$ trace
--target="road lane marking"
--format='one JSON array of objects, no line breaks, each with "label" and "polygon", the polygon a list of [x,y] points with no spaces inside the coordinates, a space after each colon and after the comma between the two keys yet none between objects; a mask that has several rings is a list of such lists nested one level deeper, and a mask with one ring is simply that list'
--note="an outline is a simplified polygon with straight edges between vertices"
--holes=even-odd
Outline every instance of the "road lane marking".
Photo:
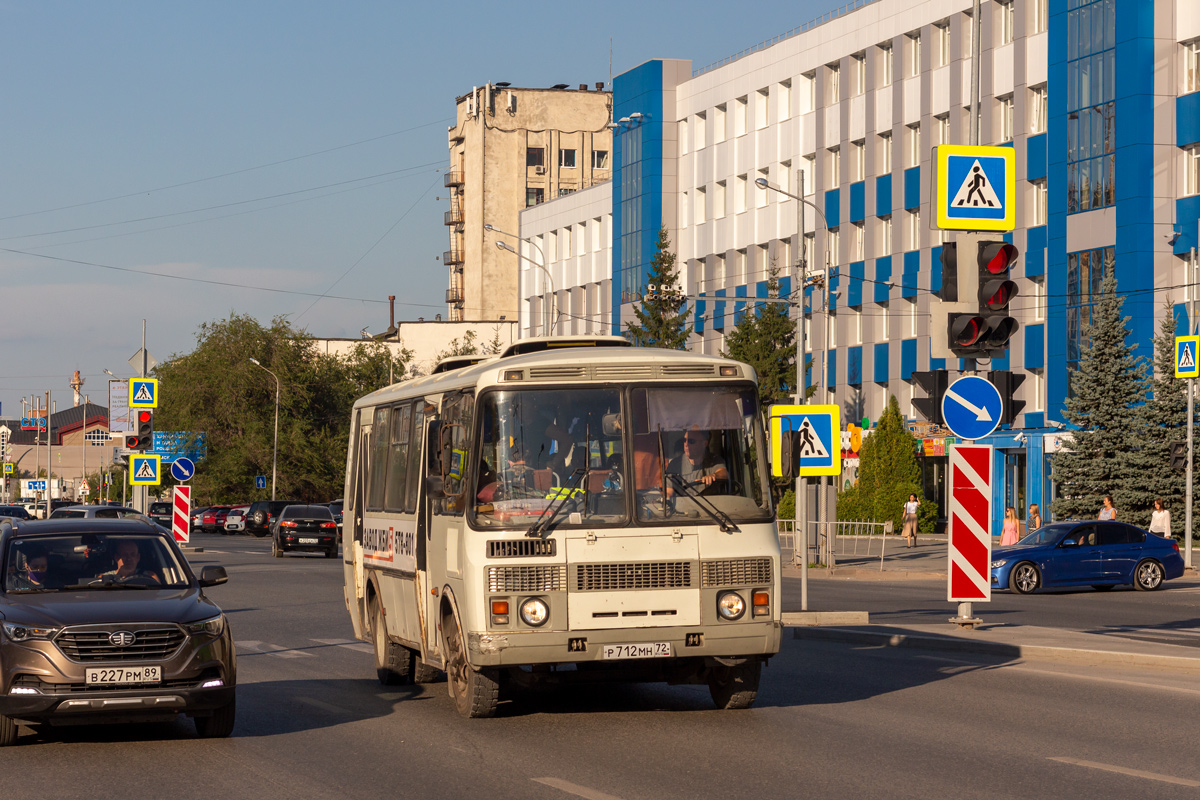
[{"label": "road lane marking", "polygon": [[1000,669],[1026,672],[1053,677],[1068,678],[1123,685],[1141,689],[1153,689],[1195,695],[1200,695],[1200,690],[1184,687],[1176,687],[1130,680],[1126,680],[1099,676],[1069,673],[1062,673],[1050,670],[1044,670],[1018,665],[999,665]]},{"label": "road lane marking", "polygon": [[368,643],[342,639],[312,639],[310,640],[324,645],[341,647],[353,651],[373,654],[374,650],[373,646]]},{"label": "road lane marking", "polygon": [[1112,772],[1130,776],[1190,787],[1200,787],[1200,781],[1196,781],[1139,770],[1100,763],[1066,757],[1049,757],[1049,760],[1089,768]]},{"label": "road lane marking", "polygon": [[970,661],[943,657],[923,655],[917,655],[915,658],[926,660],[951,663],[963,665],[978,666],[989,666],[982,662]]},{"label": "road lane marking", "polygon": [[621,798],[550,776],[545,778],[532,778],[533,781],[588,800],[621,800]]},{"label": "road lane marking", "polygon": [[349,713],[346,709],[311,697],[300,696],[296,698],[298,702],[304,703],[334,713],[345,714]]},{"label": "road lane marking", "polygon": [[235,648],[251,651],[246,655],[261,654],[267,654],[282,658],[313,657],[313,654],[298,649],[286,648],[276,645],[253,640],[235,641]]}]

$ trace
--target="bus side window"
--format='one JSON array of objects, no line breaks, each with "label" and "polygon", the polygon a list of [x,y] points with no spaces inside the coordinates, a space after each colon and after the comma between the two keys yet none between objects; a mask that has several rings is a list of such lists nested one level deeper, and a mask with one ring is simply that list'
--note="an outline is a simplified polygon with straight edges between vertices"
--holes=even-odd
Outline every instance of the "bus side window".
[{"label": "bus side window", "polygon": [[412,416],[412,432],[410,437],[406,492],[405,496],[404,511],[411,513],[417,511],[418,491],[420,472],[422,439],[424,428],[424,402],[419,400],[414,405]]},{"label": "bus side window", "polygon": [[469,444],[474,402],[474,396],[463,393],[446,399],[443,404],[442,423],[440,434],[442,456],[441,473],[443,477],[443,492],[449,501],[444,510],[457,514],[463,511],[463,498],[469,485],[468,480],[473,471]]},{"label": "bus side window", "polygon": [[372,452],[368,464],[368,471],[366,509],[373,511],[383,510],[384,506],[388,460],[388,452],[390,443],[389,426],[391,409],[387,407],[380,407],[375,410],[373,428],[373,437]]},{"label": "bus side window", "polygon": [[385,496],[385,508],[389,511],[404,511],[405,507],[411,426],[412,410],[411,404],[404,404],[393,409],[392,418],[391,442],[389,452],[388,480]]}]

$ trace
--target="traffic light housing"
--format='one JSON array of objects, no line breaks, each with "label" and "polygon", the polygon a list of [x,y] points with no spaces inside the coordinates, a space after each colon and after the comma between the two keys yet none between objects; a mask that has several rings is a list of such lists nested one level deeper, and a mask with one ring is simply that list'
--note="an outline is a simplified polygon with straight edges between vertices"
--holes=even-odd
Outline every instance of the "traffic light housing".
[{"label": "traffic light housing", "polygon": [[130,445],[130,449],[142,451],[147,451],[153,449],[153,412],[148,409],[136,409],[137,428],[137,432],[134,444]]},{"label": "traffic light housing", "polygon": [[1026,404],[1024,400],[1016,400],[1015,395],[1018,388],[1022,385],[1026,378],[1024,374],[1007,371],[991,371],[989,375],[989,379],[999,392],[1003,404],[999,424],[1012,426],[1015,422],[1016,416],[1021,413]]},{"label": "traffic light housing", "polygon": [[1188,452],[1187,443],[1185,440],[1178,440],[1170,442],[1170,465],[1171,469],[1182,472],[1186,472]]},{"label": "traffic light housing", "polygon": [[940,426],[944,424],[941,407],[943,397],[948,386],[948,372],[944,370],[913,372],[911,377],[925,392],[927,396],[923,398],[912,398],[912,405],[931,423]]},{"label": "traffic light housing", "polygon": [[1010,269],[1019,257],[1018,249],[1008,242],[985,239],[980,234],[959,234],[955,242],[943,244],[941,253],[942,287],[933,293],[930,307],[931,329],[931,357],[976,359],[1002,356],[1019,325],[1009,312],[1009,305],[1018,292],[1016,284],[1010,277]]}]

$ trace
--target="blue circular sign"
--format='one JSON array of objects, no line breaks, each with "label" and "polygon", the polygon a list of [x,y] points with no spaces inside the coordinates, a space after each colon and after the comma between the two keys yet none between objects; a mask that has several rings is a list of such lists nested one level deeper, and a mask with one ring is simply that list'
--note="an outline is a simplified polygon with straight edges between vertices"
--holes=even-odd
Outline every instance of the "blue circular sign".
[{"label": "blue circular sign", "polygon": [[185,457],[179,457],[172,463],[171,470],[172,476],[178,481],[183,482],[188,480],[194,476],[195,470],[194,462],[190,459]]},{"label": "blue circular sign", "polygon": [[942,400],[942,414],[945,426],[959,438],[967,440],[976,440],[990,435],[998,426],[1003,410],[1003,403],[1000,393],[993,384],[983,378],[975,376],[967,376],[958,379],[947,388]]}]

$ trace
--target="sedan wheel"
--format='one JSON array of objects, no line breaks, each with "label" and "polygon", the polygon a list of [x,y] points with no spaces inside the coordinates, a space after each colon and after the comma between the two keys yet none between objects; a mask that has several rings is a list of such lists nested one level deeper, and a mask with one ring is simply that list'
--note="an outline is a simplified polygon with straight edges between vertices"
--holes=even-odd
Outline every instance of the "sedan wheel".
[{"label": "sedan wheel", "polygon": [[1134,588],[1143,591],[1151,591],[1160,588],[1164,579],[1164,573],[1162,565],[1154,560],[1148,559],[1138,564],[1134,572]]},{"label": "sedan wheel", "polygon": [[1041,578],[1038,568],[1030,562],[1022,562],[1014,567],[1010,575],[1009,588],[1015,592],[1022,594],[1032,593],[1040,586]]}]

